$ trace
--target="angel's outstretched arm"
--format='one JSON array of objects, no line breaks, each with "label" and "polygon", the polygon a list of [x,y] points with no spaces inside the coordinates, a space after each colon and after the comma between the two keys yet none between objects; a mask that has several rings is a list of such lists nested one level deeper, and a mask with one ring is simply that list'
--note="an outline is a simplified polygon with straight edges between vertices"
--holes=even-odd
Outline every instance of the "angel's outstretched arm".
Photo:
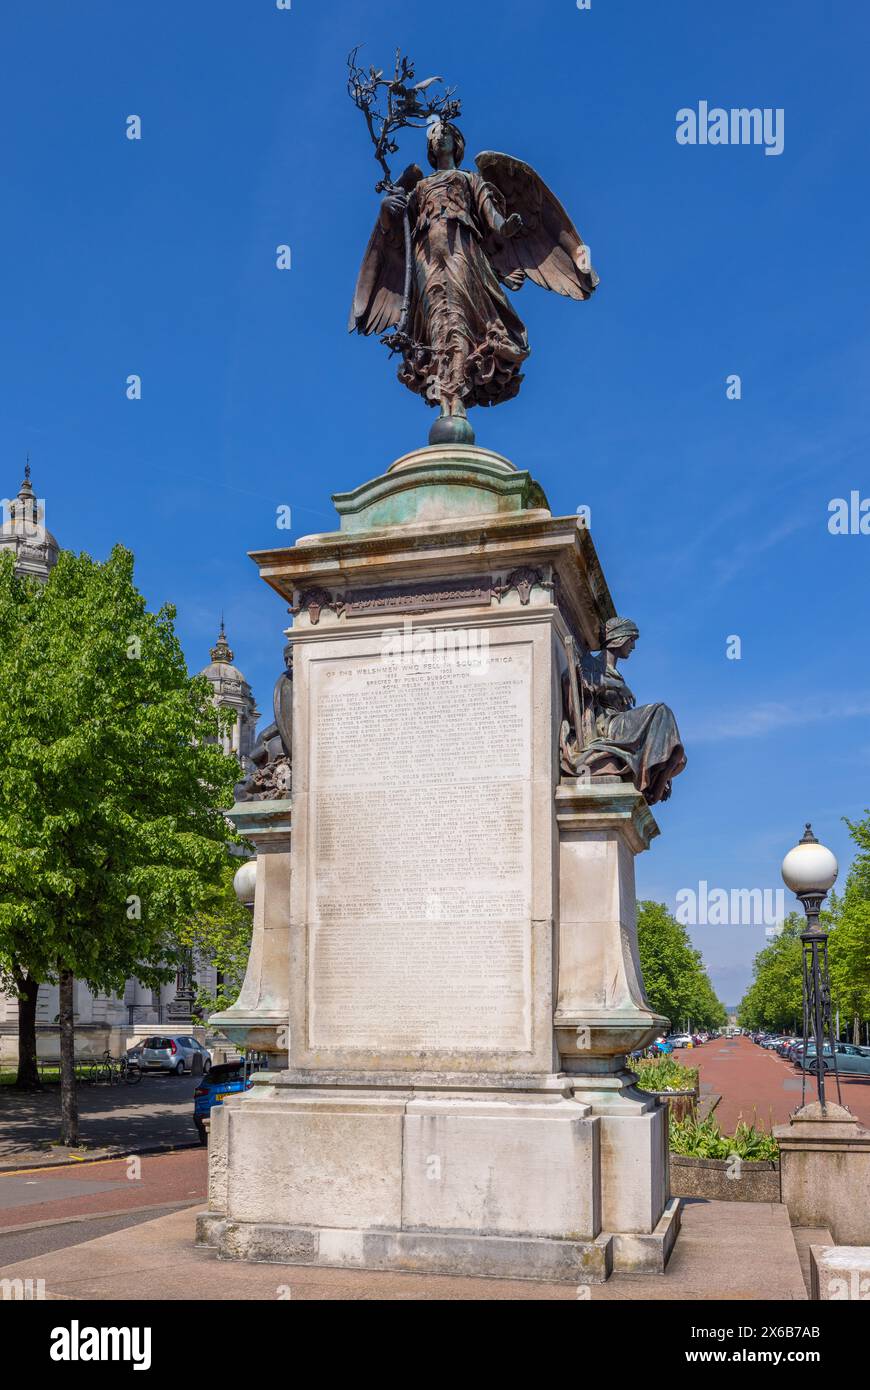
[{"label": "angel's outstretched arm", "polygon": [[486,229],[502,239],[509,239],[520,232],[523,226],[522,217],[515,213],[505,218],[503,210],[504,206],[500,195],[490,183],[476,175],[476,195],[478,216]]},{"label": "angel's outstretched arm", "polygon": [[519,235],[506,240],[504,232],[494,227],[493,245],[487,250],[496,272],[502,277],[522,268],[527,277],[543,288],[580,300],[590,298],[599,280],[589,264],[588,251],[564,208],[534,169],[514,157],[490,151],[479,154],[476,160],[482,185],[494,197],[502,215],[516,210],[522,218]]}]

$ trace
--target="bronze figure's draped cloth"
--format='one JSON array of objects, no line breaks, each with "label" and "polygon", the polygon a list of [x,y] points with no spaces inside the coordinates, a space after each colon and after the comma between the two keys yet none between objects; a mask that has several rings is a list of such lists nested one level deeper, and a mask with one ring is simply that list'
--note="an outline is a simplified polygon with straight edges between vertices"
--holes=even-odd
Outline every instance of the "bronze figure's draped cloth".
[{"label": "bronze figure's draped cloth", "polygon": [[467,406],[497,404],[516,396],[522,378],[521,365],[529,354],[527,332],[507,297],[484,250],[484,240],[502,223],[504,206],[496,189],[478,174],[463,170],[447,170],[420,181],[409,199],[408,211],[412,226],[414,305],[409,331],[417,345],[406,353],[398,376],[403,383],[435,405],[441,402],[442,391]]},{"label": "bronze figure's draped cloth", "polygon": [[[562,679],[565,718],[560,733],[560,759],[562,770],[574,776],[613,777],[632,782],[651,805],[670,798],[672,779],[686,767],[686,755],[674,714],[667,705],[660,703],[639,706],[616,665],[617,657],[630,655],[639,632],[632,621],[616,617],[607,623],[604,650],[585,654],[576,663],[574,681],[569,670]],[[575,689],[580,708],[575,710]]]}]

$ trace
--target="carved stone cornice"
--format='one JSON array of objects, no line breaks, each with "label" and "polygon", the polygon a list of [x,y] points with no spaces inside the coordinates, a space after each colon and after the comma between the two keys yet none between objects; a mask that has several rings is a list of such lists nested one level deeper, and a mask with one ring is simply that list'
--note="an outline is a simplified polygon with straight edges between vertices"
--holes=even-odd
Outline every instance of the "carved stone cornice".
[{"label": "carved stone cornice", "polygon": [[661,831],[643,795],[630,783],[603,783],[588,782],[583,779],[563,779],[555,794],[557,823],[561,834],[573,830],[619,829],[624,833],[633,852],[639,853],[649,848],[651,842]]},{"label": "carved stone cornice", "polygon": [[226,815],[239,833],[254,844],[258,854],[285,851],[290,849],[292,818],[292,801],[288,799],[236,802]]},{"label": "carved stone cornice", "polygon": [[[444,520],[355,533],[333,532],[304,537],[293,547],[256,552],[251,555],[265,581],[286,601],[292,613],[308,613],[308,604],[299,601],[320,588],[330,597],[318,605],[342,612],[342,626],[358,593],[408,585],[455,589],[491,576],[499,583],[520,568],[540,569],[549,583],[558,581],[559,608],[586,649],[597,649],[602,626],[615,611],[588,532],[577,529],[576,517],[553,517],[539,510],[462,521]],[[518,602],[514,611],[527,611]]]}]

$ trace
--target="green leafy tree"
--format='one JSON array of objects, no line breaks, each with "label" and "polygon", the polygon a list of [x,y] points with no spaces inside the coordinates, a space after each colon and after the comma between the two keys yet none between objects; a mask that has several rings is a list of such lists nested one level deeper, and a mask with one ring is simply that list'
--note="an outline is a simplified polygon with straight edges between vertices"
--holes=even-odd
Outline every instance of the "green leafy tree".
[{"label": "green leafy tree", "polygon": [[870,1017],[870,899],[864,896],[858,876],[850,874],[842,897],[832,902],[829,918],[829,959],[832,1005],[841,1014],[841,1021],[851,1020],[853,1042],[861,1043],[861,1021]]},{"label": "green leafy tree", "polygon": [[801,1026],[803,1014],[802,991],[802,951],[800,935],[806,925],[803,913],[792,912],[784,921],[782,931],[754,958],[754,978],[738,1009],[739,1026],[750,1029],[797,1029]]},{"label": "green leafy tree", "polygon": [[[829,934],[828,949],[833,1017],[839,1013],[842,1027],[845,1020],[851,1020],[853,1041],[861,1042],[861,1022],[870,1016],[870,815],[869,811],[863,821],[846,822],[859,851],[850,869],[842,895],[831,894],[827,910],[822,913],[822,922]],[[740,1006],[739,1019],[742,1025],[751,1028],[800,1028],[802,1021],[802,952],[800,936],[806,925],[803,912],[793,912],[786,920],[782,933],[755,958],[753,980]]]},{"label": "green leafy tree", "polygon": [[[152,614],[134,584],[132,554],[118,546],[104,563],[64,551],[45,585],[14,577],[11,555],[0,557],[0,958],[6,978],[34,992],[40,981],[59,981],[62,1091],[62,1142],[77,1142],[72,991],[77,976],[95,990],[118,992],[130,975],[152,984],[166,978],[177,923],[190,917],[222,880],[233,833],[220,808],[230,806],[239,768],[215,741],[228,720],[213,707],[207,681],[189,677],[168,605]],[[33,1055],[24,1058],[24,1080],[34,1073]]]},{"label": "green leafy tree", "polygon": [[827,919],[830,930],[829,949],[832,1001],[844,1017],[851,1019],[853,1042],[861,1043],[861,1023],[870,1017],[870,811],[862,821],[845,821],[859,850],[848,874],[842,896],[832,894]]},{"label": "green leafy tree", "polygon": [[870,898],[870,810],[866,810],[864,820],[852,821],[844,818],[853,839],[860,851],[853,863],[851,873],[855,873],[855,882],[864,897]]},{"label": "green leafy tree", "polygon": [[643,900],[638,906],[638,949],[645,991],[656,1012],[663,1014],[677,1027],[684,1019],[691,1019],[694,1026],[715,1028],[724,1026],[727,1020],[726,1010],[716,995],[704,966],[701,953],[692,947],[686,927],[678,922],[663,904]]},{"label": "green leafy tree", "polygon": [[243,859],[233,858],[225,867],[221,883],[210,892],[196,912],[180,926],[177,932],[178,947],[193,961],[207,961],[214,966],[218,974],[218,984],[214,993],[198,987],[194,1003],[194,1015],[203,1022],[212,1013],[225,1010],[235,1002],[245,975],[250,949],[252,930],[252,914],[249,908],[240,903],[233,888],[233,878]]}]

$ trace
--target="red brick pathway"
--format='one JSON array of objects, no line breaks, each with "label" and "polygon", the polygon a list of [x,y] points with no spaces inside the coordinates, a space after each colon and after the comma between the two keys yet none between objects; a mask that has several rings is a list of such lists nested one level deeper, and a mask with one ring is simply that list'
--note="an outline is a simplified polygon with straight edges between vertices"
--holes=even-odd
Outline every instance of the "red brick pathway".
[{"label": "red brick pathway", "polygon": [[[712,1040],[695,1049],[681,1050],[673,1055],[684,1064],[699,1067],[702,1096],[714,1092],[723,1097],[714,1113],[724,1133],[732,1133],[738,1120],[743,1119],[765,1129],[787,1122],[790,1114],[801,1105],[801,1073],[789,1062],[751,1042],[747,1037]],[[870,1077],[841,1080],[842,1102],[870,1129]],[[807,1099],[815,1099],[815,1086],[812,1078],[807,1076]],[[836,1101],[836,1089],[832,1077],[826,1088],[827,1097]]]},{"label": "red brick pathway", "polygon": [[0,1229],[31,1223],[106,1212],[132,1211],[139,1208],[187,1200],[193,1203],[205,1197],[207,1189],[207,1155],[204,1147],[167,1154],[140,1157],[138,1170],[130,1159],[117,1159],[88,1163],[73,1163],[59,1167],[0,1174]]}]

